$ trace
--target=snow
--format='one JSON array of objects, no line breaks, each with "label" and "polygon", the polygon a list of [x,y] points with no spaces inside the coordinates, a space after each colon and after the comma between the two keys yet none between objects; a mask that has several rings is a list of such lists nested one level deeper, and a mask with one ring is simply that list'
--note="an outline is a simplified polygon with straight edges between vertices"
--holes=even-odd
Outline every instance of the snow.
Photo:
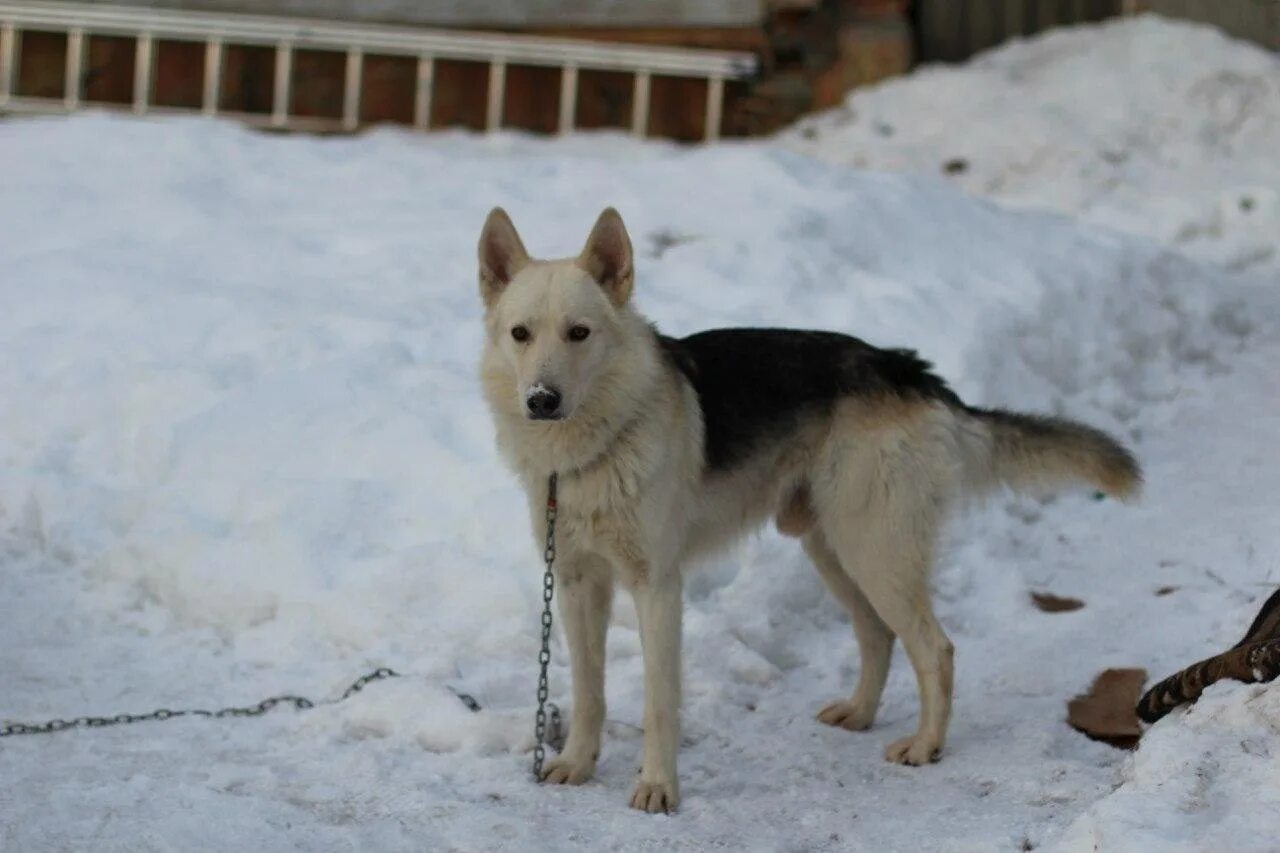
[{"label": "snow", "polygon": [[1144,16],[1136,19],[1058,30],[1031,40],[1017,40],[959,67],[934,67],[853,94],[841,108],[805,120],[782,134],[787,145],[826,160],[858,167],[943,175],[954,161],[949,180],[968,191],[1014,207],[1058,210],[1097,225],[1153,238],[1184,253],[1243,270],[1276,260],[1276,235],[1280,228],[1280,159],[1275,152],[1280,135],[1280,55],[1233,39],[1212,28]]},{"label": "snow", "polygon": [[[282,692],[332,699],[359,674],[386,664],[405,676],[372,684],[344,703],[244,720],[189,719],[0,741],[0,849],[578,849],[723,846],[734,849],[1151,849],[1155,844],[1264,850],[1274,845],[1280,722],[1277,687],[1225,685],[1153,727],[1133,756],[1085,739],[1064,724],[1065,702],[1106,666],[1145,665],[1155,679],[1234,643],[1279,579],[1280,290],[1277,242],[1275,66],[1255,50],[1192,26],[1145,20],[1053,35],[863,94],[895,128],[901,161],[828,115],[829,135],[691,149],[595,134],[554,141],[379,131],[357,138],[276,137],[197,119],[135,120],[98,115],[0,122],[0,202],[0,684],[0,721],[248,703]],[[681,814],[654,818],[625,808],[640,749],[641,663],[634,613],[621,595],[609,641],[608,727],[597,779],[582,788],[542,788],[529,783],[541,563],[517,486],[499,465],[475,377],[481,334],[473,242],[491,205],[506,206],[534,254],[572,254],[605,204],[621,209],[639,252],[637,300],[671,334],[722,324],[814,325],[922,350],[971,402],[1070,413],[1126,437],[1147,467],[1146,497],[1131,507],[1073,494],[1042,500],[1004,496],[955,520],[936,582],[938,613],[957,646],[956,712],[944,761],[923,769],[886,765],[881,748],[913,728],[915,680],[898,652],[877,726],[860,735],[819,726],[812,714],[853,687],[857,663],[849,625],[791,541],[766,531],[699,569],[688,581]],[[1208,146],[1186,82],[1250,73],[1273,85],[1223,147]],[[977,180],[1023,132],[1062,146],[1007,193]],[[1099,105],[1089,128],[1060,103],[1073,71]],[[1028,601],[1034,589],[1082,598],[1083,610],[1046,615]],[[1085,155],[1102,140],[1125,146],[1126,159],[1103,179]],[[551,674],[553,698],[568,710],[567,654],[557,639]],[[960,180],[937,174],[939,161],[986,152]],[[1128,131],[1172,114],[1158,149]],[[1022,98],[990,88],[1015,63]],[[825,163],[785,148],[823,142]],[[949,100],[970,104],[944,134]],[[453,691],[474,695],[484,710],[470,713]],[[1179,237],[1217,209],[1216,226]],[[861,149],[877,171],[849,170]],[[1226,215],[1245,190],[1255,206]]]},{"label": "snow", "polygon": [[1124,785],[1076,820],[1065,834],[1062,846],[1083,849],[1132,849],[1203,850],[1214,848],[1267,850],[1275,848],[1277,815],[1280,811],[1280,762],[1275,751],[1280,723],[1280,691],[1270,687],[1223,682],[1210,687],[1198,702],[1169,722],[1152,728],[1133,760],[1123,768]]}]

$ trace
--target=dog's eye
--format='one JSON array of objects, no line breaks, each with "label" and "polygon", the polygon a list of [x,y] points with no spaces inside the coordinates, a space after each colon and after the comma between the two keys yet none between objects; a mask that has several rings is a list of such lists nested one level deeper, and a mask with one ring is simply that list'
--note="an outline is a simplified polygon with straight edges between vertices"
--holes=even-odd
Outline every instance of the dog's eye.
[{"label": "dog's eye", "polygon": [[528,340],[530,336],[528,329],[521,325],[511,328],[511,334],[514,340],[518,342],[524,342]]},{"label": "dog's eye", "polygon": [[568,336],[569,340],[576,342],[580,342],[586,339],[590,334],[590,329],[582,325],[575,325],[569,329]]}]

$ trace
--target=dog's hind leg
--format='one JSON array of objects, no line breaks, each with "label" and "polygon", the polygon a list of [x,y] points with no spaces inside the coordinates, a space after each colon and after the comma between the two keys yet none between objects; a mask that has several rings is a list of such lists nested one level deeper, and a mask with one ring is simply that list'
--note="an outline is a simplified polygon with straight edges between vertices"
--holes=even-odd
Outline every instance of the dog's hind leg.
[{"label": "dog's hind leg", "polygon": [[878,709],[890,666],[894,634],[880,617],[831,549],[820,530],[813,530],[803,538],[803,546],[828,588],[850,614],[861,657],[859,681],[850,699],[831,702],[818,713],[817,719],[826,724],[850,730],[863,730],[871,725]]},{"label": "dog's hind leg", "polygon": [[843,512],[824,516],[823,529],[841,563],[886,625],[902,642],[917,677],[921,708],[917,733],[890,744],[885,752],[886,760],[915,766],[934,760],[943,747],[950,716],[953,680],[953,646],[933,613],[928,582],[937,532],[945,504],[942,485],[930,482],[929,471],[908,457],[896,464],[891,451],[880,458],[869,481],[859,483],[852,477],[838,503]]},{"label": "dog's hind leg", "polygon": [[569,647],[572,681],[572,714],[568,737],[563,751],[544,765],[543,780],[553,783],[580,784],[590,779],[594,772],[601,745],[601,735],[605,714],[605,645],[613,594],[613,581],[609,566],[601,559],[576,556],[565,561],[559,580],[559,610]]}]

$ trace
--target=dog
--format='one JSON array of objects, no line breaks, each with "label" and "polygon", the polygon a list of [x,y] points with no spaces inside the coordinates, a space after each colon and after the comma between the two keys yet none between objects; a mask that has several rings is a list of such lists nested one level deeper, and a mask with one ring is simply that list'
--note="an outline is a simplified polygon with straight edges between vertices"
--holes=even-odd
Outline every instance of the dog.
[{"label": "dog", "polygon": [[558,474],[557,578],[559,611],[570,652],[573,715],[565,748],[543,768],[544,782],[581,784],[595,772],[605,714],[605,642],[615,584],[630,590],[638,616],[644,668],[643,759],[629,804],[648,813],[674,811],[679,803],[677,760],[681,682],[682,569],[773,518],[782,533],[799,538],[820,576],[851,617],[862,662],[852,697],[826,705],[817,718],[828,725],[859,731],[872,725],[887,677],[895,637],[901,640],[917,677],[921,709],[916,733],[887,745],[887,760],[914,766],[934,761],[944,745],[951,709],[954,649],[932,609],[928,580],[941,521],[960,498],[1006,486],[1021,490],[1084,483],[1120,500],[1132,497],[1142,483],[1139,465],[1127,448],[1099,430],[1066,419],[969,407],[911,350],[878,348],[851,336],[827,332],[743,328],[706,331],[678,340],[662,335],[633,308],[634,256],[624,221],[613,208],[602,211],[578,257],[550,261],[531,259],[507,213],[496,207],[485,221],[478,243],[479,289],[484,308],[485,341],[480,370],[484,396],[494,419],[497,447],[527,493],[536,538],[543,537],[550,474]]}]

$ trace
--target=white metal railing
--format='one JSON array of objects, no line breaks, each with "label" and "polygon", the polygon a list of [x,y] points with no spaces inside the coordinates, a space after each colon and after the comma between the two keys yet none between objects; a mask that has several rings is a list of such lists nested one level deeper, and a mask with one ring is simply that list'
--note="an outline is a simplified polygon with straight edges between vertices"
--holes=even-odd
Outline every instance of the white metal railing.
[{"label": "white metal railing", "polygon": [[[132,109],[137,114],[172,109],[151,104],[156,40],[199,42],[205,45],[201,112],[208,115],[226,114],[283,128],[310,129],[320,127],[351,130],[359,126],[362,64],[366,54],[414,57],[417,61],[413,123],[424,130],[429,126],[437,59],[483,62],[490,66],[485,128],[492,130],[502,127],[507,65],[526,65],[561,68],[559,132],[573,130],[580,70],[622,71],[633,75],[631,131],[643,137],[648,127],[652,75],[706,79],[705,138],[712,141],[719,136],[725,80],[748,77],[756,72],[756,56],[748,53],[630,45],[528,36],[356,24],[313,20],[52,2],[0,2],[0,112],[66,112],[81,107],[84,48],[90,35],[123,36],[136,40]],[[292,117],[289,108],[293,52],[300,47],[334,50],[346,53],[343,106],[339,120]],[[228,112],[219,108],[223,56],[227,45],[266,45],[276,50],[272,110],[267,117]],[[65,92],[61,99],[20,96],[15,90],[22,30],[63,32],[67,37]]]}]

